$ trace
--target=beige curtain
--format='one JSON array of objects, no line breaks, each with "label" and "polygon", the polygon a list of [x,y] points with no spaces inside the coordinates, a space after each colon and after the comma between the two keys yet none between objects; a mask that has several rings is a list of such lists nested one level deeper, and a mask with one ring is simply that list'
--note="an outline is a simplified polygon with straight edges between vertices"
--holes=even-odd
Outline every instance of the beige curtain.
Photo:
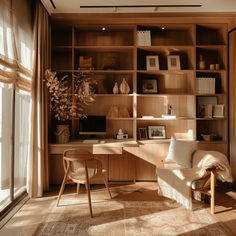
[{"label": "beige curtain", "polygon": [[47,91],[44,85],[43,81],[44,75],[44,71],[48,68],[50,68],[50,30],[49,15],[40,1],[37,1],[35,9],[34,22],[34,59],[32,87],[32,117],[31,140],[30,158],[29,167],[28,192],[31,197],[39,197],[43,195],[43,192],[49,190],[48,162],[48,156],[47,143],[48,131],[47,119],[48,115],[47,106]]}]

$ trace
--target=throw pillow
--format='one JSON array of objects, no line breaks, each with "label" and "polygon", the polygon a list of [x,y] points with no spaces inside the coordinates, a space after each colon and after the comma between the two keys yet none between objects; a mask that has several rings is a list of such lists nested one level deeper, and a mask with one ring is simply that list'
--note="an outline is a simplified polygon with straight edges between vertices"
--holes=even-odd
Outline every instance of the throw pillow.
[{"label": "throw pillow", "polygon": [[188,141],[176,140],[175,137],[171,137],[171,140],[167,156],[165,160],[165,162],[174,162],[186,168],[191,168],[192,155],[195,150],[197,150],[198,142],[199,141]]}]

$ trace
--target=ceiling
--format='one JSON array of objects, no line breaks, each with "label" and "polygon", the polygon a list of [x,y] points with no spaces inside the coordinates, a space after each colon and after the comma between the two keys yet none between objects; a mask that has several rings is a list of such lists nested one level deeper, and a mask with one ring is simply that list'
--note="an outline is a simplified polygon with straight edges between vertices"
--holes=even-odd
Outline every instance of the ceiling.
[{"label": "ceiling", "polygon": [[[50,14],[67,13],[146,13],[150,12],[154,13],[183,12],[236,12],[236,0],[40,0],[44,5]],[[191,6],[187,7],[179,6],[182,5],[191,5]],[[51,1],[53,2],[56,8],[53,8]],[[144,7],[144,5],[152,5],[149,7]],[[192,6],[192,5],[201,5],[199,6]],[[83,7],[87,6],[87,8]],[[100,7],[105,6],[107,7]],[[136,7],[133,6],[136,5]]]}]

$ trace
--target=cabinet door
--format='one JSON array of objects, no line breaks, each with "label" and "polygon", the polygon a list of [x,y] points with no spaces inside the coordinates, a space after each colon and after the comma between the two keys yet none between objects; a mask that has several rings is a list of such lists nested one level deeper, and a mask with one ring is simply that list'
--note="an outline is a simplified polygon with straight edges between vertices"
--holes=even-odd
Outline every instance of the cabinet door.
[{"label": "cabinet door", "polygon": [[109,181],[134,181],[135,179],[135,163],[134,159],[131,154],[125,153],[122,155],[109,155]]}]

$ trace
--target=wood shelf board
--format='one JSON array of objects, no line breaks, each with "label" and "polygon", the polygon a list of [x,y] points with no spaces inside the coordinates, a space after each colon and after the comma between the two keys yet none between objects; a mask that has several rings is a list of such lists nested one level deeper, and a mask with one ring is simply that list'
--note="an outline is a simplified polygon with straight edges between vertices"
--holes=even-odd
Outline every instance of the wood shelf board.
[{"label": "wood shelf board", "polygon": [[135,95],[133,94],[94,94],[95,97],[132,97]]},{"label": "wood shelf board", "polygon": [[152,46],[137,46],[137,49],[145,50],[150,51],[158,50],[163,51],[170,50],[174,50],[178,51],[183,50],[192,50],[196,47],[193,45],[185,45],[187,46],[181,45],[157,45],[159,46],[152,45],[154,46],[150,45]]},{"label": "wood shelf board", "polygon": [[213,118],[215,117],[210,118],[204,117],[206,118],[196,118],[197,121],[205,121],[203,120],[212,121],[218,121],[216,120],[222,121],[227,120],[226,117],[218,118]]},{"label": "wood shelf board", "polygon": [[74,46],[73,48],[76,50],[81,51],[85,51],[102,52],[119,52],[123,51],[132,52],[132,49],[133,51],[135,47],[133,46]]},{"label": "wood shelf board", "polygon": [[108,117],[105,119],[110,120],[120,120],[127,121],[125,120],[129,121],[133,121],[135,119],[132,117],[127,118],[115,117]]},{"label": "wood shelf board", "polygon": [[199,140],[199,143],[202,144],[227,144],[227,142],[225,141],[220,141],[222,140],[217,141],[215,140],[211,141],[207,141]]},{"label": "wood shelf board", "polygon": [[170,118],[166,118],[158,117],[156,118],[136,118],[137,121],[172,121],[177,120],[175,121],[180,120],[194,120],[197,118],[193,117],[184,117]]},{"label": "wood shelf board", "polygon": [[134,72],[134,70],[98,70],[94,69],[96,70],[73,70],[73,72],[76,72],[81,73],[79,72],[86,73],[102,74],[133,74]]},{"label": "wood shelf board", "polygon": [[170,93],[166,94],[137,94],[138,97],[144,97],[146,98],[151,97],[149,98],[154,97],[158,97],[173,96],[195,96],[195,94],[190,94],[178,93],[174,94],[176,93]]},{"label": "wood shelf board", "polygon": [[210,97],[219,96],[223,96],[226,94],[222,93],[218,93],[214,94],[196,94],[197,97],[201,97],[203,96],[206,97],[204,96]]},{"label": "wood shelf board", "polygon": [[137,73],[148,74],[158,75],[159,74],[163,75],[164,74],[179,74],[194,73],[194,70],[188,69],[190,70],[137,70]]}]

